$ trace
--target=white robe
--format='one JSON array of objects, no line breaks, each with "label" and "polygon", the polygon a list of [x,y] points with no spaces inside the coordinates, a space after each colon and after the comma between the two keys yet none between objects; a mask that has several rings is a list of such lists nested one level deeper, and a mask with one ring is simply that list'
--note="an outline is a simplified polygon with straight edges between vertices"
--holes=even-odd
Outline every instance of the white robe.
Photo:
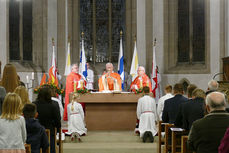
[{"label": "white robe", "polygon": [[141,97],[138,101],[137,110],[137,116],[139,120],[139,127],[140,137],[144,137],[143,136],[146,130],[147,131],[151,131],[154,137],[157,133],[157,130],[155,122],[157,119],[156,109],[156,105],[155,100],[151,97],[147,95],[143,96],[145,97]]},{"label": "white robe", "polygon": [[161,97],[158,101],[157,109],[157,113],[159,120],[162,120],[162,113],[164,108],[164,104],[165,100],[172,98],[174,96],[170,93],[167,94]]},{"label": "white robe", "polygon": [[81,135],[85,134],[87,133],[87,129],[85,127],[84,118],[84,114],[83,109],[80,103],[76,102],[73,103],[73,108],[74,108],[73,110],[71,109],[72,105],[72,103],[70,103],[67,105],[68,119],[68,132],[66,133],[70,134],[74,132],[76,132],[80,134]]},{"label": "white robe", "polygon": [[63,106],[61,100],[55,97],[51,97],[52,100],[58,103],[60,112],[61,120],[63,119],[63,115],[64,111]]},{"label": "white robe", "polygon": [[93,87],[94,81],[94,74],[93,70],[89,69],[87,71],[87,80],[86,78],[87,82],[86,88],[89,89],[87,90],[94,89]]}]

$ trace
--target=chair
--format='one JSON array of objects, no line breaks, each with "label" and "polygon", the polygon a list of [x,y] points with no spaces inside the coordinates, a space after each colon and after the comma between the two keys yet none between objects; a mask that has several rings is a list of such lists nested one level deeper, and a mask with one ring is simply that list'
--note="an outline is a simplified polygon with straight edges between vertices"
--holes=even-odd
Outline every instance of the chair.
[{"label": "chair", "polygon": [[[46,135],[47,135],[49,144],[50,144],[50,134],[50,129],[45,129]],[[46,151],[46,153],[50,153],[50,145],[49,146]],[[42,153],[42,149],[40,149],[40,153]]]},{"label": "chair", "polygon": [[31,153],[31,144],[24,144],[26,152],[27,153]]},{"label": "chair", "polygon": [[172,146],[170,142],[169,144],[169,139],[171,139],[171,133],[169,129],[172,127],[174,127],[174,124],[165,124],[165,144],[164,142],[165,146],[164,149],[165,153],[167,153],[170,149],[171,151]]}]

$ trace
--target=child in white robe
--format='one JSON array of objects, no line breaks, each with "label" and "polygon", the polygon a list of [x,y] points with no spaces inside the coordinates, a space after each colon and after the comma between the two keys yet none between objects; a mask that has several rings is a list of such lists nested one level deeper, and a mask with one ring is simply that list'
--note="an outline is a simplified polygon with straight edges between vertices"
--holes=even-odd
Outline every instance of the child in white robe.
[{"label": "child in white robe", "polygon": [[82,107],[80,103],[77,102],[77,100],[79,96],[77,93],[73,94],[71,103],[69,103],[67,107],[68,117],[68,134],[71,134],[71,140],[72,138],[72,142],[76,136],[78,140],[81,141],[80,136],[81,136],[87,133],[87,130],[85,126],[84,117],[84,112]]}]

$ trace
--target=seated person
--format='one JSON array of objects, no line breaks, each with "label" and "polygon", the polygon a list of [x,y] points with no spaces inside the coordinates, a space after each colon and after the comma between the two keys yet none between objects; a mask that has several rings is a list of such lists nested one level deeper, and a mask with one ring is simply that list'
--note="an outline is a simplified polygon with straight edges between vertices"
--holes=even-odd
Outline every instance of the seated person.
[{"label": "seated person", "polygon": [[139,130],[141,139],[143,136],[143,142],[146,142],[148,136],[151,142],[155,141],[154,140],[153,135],[154,137],[157,133],[156,122],[157,120],[156,105],[154,98],[150,97],[149,95],[149,91],[150,91],[149,87],[145,86],[144,88],[143,86],[143,91],[145,95],[138,100],[137,109],[137,116],[139,120]]},{"label": "seated person", "polygon": [[85,135],[87,132],[87,130],[85,126],[84,117],[84,112],[82,107],[80,103],[77,102],[79,95],[76,93],[74,93],[72,97],[72,100],[70,104],[69,103],[67,107],[68,113],[68,130],[67,134],[71,134],[71,138],[73,141],[76,136],[80,142],[81,141],[80,137],[81,135]]},{"label": "seated person", "polygon": [[205,107],[205,101],[204,103],[205,97],[205,92],[201,89],[196,88],[192,93],[192,99],[188,100],[187,102],[180,105],[180,109],[177,116],[175,123],[175,126],[177,126],[187,130],[190,130],[191,127],[193,122],[196,120],[204,117]]},{"label": "seated person", "polygon": [[221,143],[218,149],[218,153],[228,153],[229,151],[229,128],[227,128],[227,130],[222,140],[221,139]]},{"label": "seated person", "polygon": [[23,113],[26,123],[27,138],[26,142],[27,144],[31,144],[31,153],[40,153],[40,148],[42,148],[42,152],[45,153],[49,145],[48,138],[46,134],[45,129],[39,122],[36,118],[38,114],[37,112],[36,105],[31,103],[29,104],[25,104],[23,109]]},{"label": "seated person", "polygon": [[102,75],[99,79],[99,89],[100,93],[102,91],[107,91],[116,90],[121,91],[121,82],[122,82],[119,74],[114,72],[113,69],[113,64],[111,63],[107,63],[106,66],[106,73]]},{"label": "seated person", "polygon": [[152,87],[151,82],[149,78],[145,73],[145,68],[143,66],[139,66],[137,71],[138,75],[132,83],[131,82],[130,89],[132,91],[137,90],[146,86],[148,86],[150,88],[150,92],[152,92]]},{"label": "seated person", "polygon": [[218,153],[218,148],[223,137],[228,127],[229,123],[229,115],[225,110],[226,101],[225,96],[223,93],[217,92],[212,92],[207,95],[205,102],[206,104],[206,108],[209,114],[205,115],[205,117],[201,119],[194,121],[190,130],[188,140],[188,146],[191,151],[195,151],[197,153]]}]

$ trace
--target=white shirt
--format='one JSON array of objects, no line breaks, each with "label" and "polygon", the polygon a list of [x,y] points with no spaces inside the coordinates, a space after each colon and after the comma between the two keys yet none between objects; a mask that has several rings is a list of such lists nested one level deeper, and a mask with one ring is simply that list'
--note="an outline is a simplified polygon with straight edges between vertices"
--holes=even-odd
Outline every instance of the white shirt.
[{"label": "white shirt", "polygon": [[94,74],[93,70],[89,69],[87,71],[87,80],[86,78],[87,82],[86,88],[89,89],[93,89],[94,78]]},{"label": "white shirt", "polygon": [[171,93],[167,93],[167,94],[163,96],[158,100],[157,113],[159,120],[162,120],[162,114],[164,107],[164,101],[173,97],[174,97]]},{"label": "white shirt", "polygon": [[55,97],[51,97],[52,100],[58,103],[60,112],[61,119],[63,119],[63,113],[64,111],[63,106],[61,100]]},{"label": "white shirt", "polygon": [[3,149],[25,149],[24,144],[26,141],[27,136],[26,133],[26,126],[24,117],[20,116],[20,118],[15,120],[11,120],[3,119],[0,118],[0,150]]}]

